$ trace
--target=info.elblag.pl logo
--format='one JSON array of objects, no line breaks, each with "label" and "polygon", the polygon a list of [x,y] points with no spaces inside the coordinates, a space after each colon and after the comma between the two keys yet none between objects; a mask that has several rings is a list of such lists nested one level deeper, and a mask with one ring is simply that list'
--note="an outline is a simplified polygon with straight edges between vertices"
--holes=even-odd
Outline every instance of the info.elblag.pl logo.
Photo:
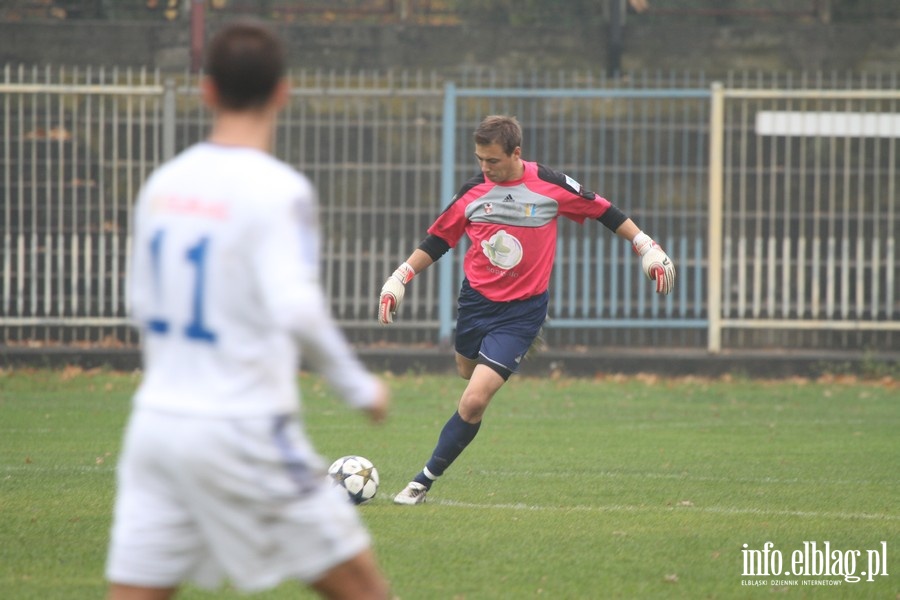
[{"label": "info.elblag.pl logo", "polygon": [[[873,582],[876,578],[888,576],[887,565],[887,541],[881,541],[878,547],[871,549],[851,549],[847,550],[834,548],[830,542],[803,541],[801,546],[787,555],[775,546],[774,542],[766,541],[761,549],[751,549],[747,543],[742,545],[742,577],[754,577],[795,578],[791,580],[743,580],[741,585],[840,585],[844,583]],[[817,580],[797,579],[796,578],[821,578]],[[820,579],[839,577],[843,579]]]}]

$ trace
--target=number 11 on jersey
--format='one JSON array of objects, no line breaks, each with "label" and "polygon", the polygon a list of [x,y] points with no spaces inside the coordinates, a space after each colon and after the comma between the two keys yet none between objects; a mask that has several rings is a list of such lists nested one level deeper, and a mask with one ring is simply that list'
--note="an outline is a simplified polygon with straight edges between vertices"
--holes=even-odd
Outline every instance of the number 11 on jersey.
[{"label": "number 11 on jersey", "polygon": [[[208,329],[204,323],[204,306],[207,250],[210,238],[204,236],[194,245],[188,248],[184,254],[185,260],[193,266],[194,275],[191,296],[191,320],[184,328],[182,332],[188,339],[209,343],[216,343],[216,333]],[[154,283],[158,296],[162,289],[162,253],[165,230],[158,230],[151,240],[150,248]],[[168,320],[155,318],[148,321],[148,327],[151,332],[164,335],[170,333],[170,325]]]}]

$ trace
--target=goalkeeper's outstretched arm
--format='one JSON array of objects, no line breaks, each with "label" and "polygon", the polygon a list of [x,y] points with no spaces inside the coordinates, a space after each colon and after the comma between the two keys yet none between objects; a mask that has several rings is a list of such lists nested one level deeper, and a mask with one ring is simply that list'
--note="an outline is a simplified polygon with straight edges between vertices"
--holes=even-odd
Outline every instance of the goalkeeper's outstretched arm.
[{"label": "goalkeeper's outstretched arm", "polygon": [[[379,297],[378,318],[382,324],[389,324],[393,322],[393,318],[404,297],[406,285],[411,281],[416,274],[420,273],[436,261],[450,246],[435,236],[429,236],[393,273],[387,280],[383,286]],[[447,247],[435,255],[431,250],[434,245],[441,246]],[[441,242],[435,242],[432,238],[435,238]],[[422,249],[423,245],[427,249]]]},{"label": "goalkeeper's outstretched arm", "polygon": [[634,250],[641,258],[643,271],[648,278],[656,282],[656,292],[665,295],[669,294],[674,287],[676,276],[674,264],[670,258],[652,238],[641,230],[629,217],[614,231],[617,235],[631,242]]}]

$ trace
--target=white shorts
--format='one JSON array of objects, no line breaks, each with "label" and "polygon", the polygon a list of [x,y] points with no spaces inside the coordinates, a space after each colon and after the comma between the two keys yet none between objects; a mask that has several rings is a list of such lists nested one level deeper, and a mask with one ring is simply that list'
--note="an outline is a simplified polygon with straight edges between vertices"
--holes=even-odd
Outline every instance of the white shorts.
[{"label": "white shorts", "polygon": [[313,583],[333,567],[369,548],[371,539],[345,492],[329,483],[321,459],[316,455],[294,416],[241,419],[194,418],[136,409],[129,422],[118,467],[118,488],[106,573],[110,582],[147,587],[172,587],[188,580],[206,588],[218,586],[227,578],[240,590],[252,591],[273,587],[290,578]]}]

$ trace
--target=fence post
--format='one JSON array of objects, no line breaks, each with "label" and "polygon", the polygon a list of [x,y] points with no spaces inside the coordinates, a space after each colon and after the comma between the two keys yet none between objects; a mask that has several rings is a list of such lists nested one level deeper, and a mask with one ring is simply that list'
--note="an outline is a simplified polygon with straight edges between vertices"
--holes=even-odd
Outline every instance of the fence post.
[{"label": "fence post", "polygon": [[166,161],[174,157],[176,145],[175,141],[176,133],[176,88],[174,78],[166,78],[164,85],[163,106],[162,147],[163,161]]},{"label": "fence post", "polygon": [[714,82],[711,87],[710,127],[709,140],[709,191],[708,234],[707,302],[708,318],[708,352],[715,354],[719,353],[721,349],[721,298],[722,294],[723,200],[724,120],[724,91],[721,82]]},{"label": "fence post", "polygon": [[[456,90],[454,82],[447,82],[444,87],[444,105],[442,125],[442,148],[440,193],[442,206],[451,202],[453,197],[455,185],[455,143],[456,121]],[[450,335],[453,327],[452,312],[452,307],[454,295],[453,286],[453,272],[454,262],[452,253],[448,253],[438,265],[439,271],[439,283],[438,290],[439,344],[444,345],[449,344]]]}]

